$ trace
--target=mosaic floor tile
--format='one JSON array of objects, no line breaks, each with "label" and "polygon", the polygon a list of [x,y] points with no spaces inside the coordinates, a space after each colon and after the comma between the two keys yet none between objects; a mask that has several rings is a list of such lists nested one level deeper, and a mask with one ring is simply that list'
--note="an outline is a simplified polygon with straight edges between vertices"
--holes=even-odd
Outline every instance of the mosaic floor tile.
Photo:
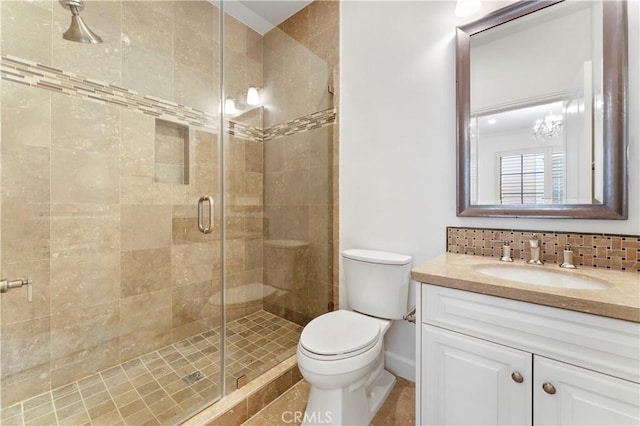
[{"label": "mosaic floor tile", "polygon": [[[220,396],[220,328],[218,327],[118,365],[72,383],[5,408],[0,411],[0,424],[21,426],[32,425],[42,426],[53,425],[172,425],[199,406],[203,406]],[[258,311],[227,324],[227,372],[225,380],[227,392],[235,391],[237,380],[244,376],[249,381],[263,373],[294,353],[303,327],[264,311]]]}]

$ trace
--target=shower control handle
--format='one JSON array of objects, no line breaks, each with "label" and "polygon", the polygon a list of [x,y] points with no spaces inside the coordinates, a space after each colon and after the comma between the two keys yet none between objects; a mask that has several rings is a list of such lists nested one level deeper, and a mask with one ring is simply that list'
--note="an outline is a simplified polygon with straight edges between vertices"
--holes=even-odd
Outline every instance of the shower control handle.
[{"label": "shower control handle", "polygon": [[[214,199],[210,196],[202,196],[198,202],[198,228],[201,233],[208,234],[213,232],[214,210]],[[205,226],[204,221],[204,205],[206,201],[209,205],[208,225]]]},{"label": "shower control handle", "polygon": [[10,289],[19,288],[26,285],[27,287],[27,296],[28,302],[32,302],[32,280],[28,278],[26,279],[21,278],[14,280],[8,280],[4,279],[0,280],[0,293],[7,293]]}]

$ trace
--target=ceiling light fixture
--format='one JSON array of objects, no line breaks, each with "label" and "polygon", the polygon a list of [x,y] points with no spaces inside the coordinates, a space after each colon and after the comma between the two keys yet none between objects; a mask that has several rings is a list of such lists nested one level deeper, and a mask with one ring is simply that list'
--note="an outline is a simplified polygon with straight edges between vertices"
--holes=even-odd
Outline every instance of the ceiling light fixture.
[{"label": "ceiling light fixture", "polygon": [[542,119],[538,119],[535,123],[533,130],[533,137],[544,142],[545,142],[561,134],[563,126],[563,116],[550,113]]}]

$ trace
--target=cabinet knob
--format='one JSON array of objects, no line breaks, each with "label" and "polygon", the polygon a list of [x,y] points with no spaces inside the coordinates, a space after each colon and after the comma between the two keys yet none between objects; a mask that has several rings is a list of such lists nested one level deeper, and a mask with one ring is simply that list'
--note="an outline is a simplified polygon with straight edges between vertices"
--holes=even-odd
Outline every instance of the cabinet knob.
[{"label": "cabinet knob", "polygon": [[551,383],[547,382],[545,382],[542,386],[543,390],[547,393],[551,395],[555,394],[556,393],[556,389]]},{"label": "cabinet knob", "polygon": [[522,375],[518,372],[516,371],[511,374],[511,378],[512,378],[514,382],[519,383],[523,383],[524,379]]}]

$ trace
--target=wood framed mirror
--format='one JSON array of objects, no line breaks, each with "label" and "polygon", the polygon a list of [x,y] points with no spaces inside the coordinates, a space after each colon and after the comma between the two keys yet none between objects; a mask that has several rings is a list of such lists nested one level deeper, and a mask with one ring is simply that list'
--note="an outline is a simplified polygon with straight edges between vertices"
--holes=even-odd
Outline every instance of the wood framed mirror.
[{"label": "wood framed mirror", "polygon": [[456,43],[457,137],[457,216],[468,216],[609,219],[627,219],[628,72],[627,5],[625,0],[594,2],[548,1],[521,1],[498,10],[478,20],[457,28]]}]

